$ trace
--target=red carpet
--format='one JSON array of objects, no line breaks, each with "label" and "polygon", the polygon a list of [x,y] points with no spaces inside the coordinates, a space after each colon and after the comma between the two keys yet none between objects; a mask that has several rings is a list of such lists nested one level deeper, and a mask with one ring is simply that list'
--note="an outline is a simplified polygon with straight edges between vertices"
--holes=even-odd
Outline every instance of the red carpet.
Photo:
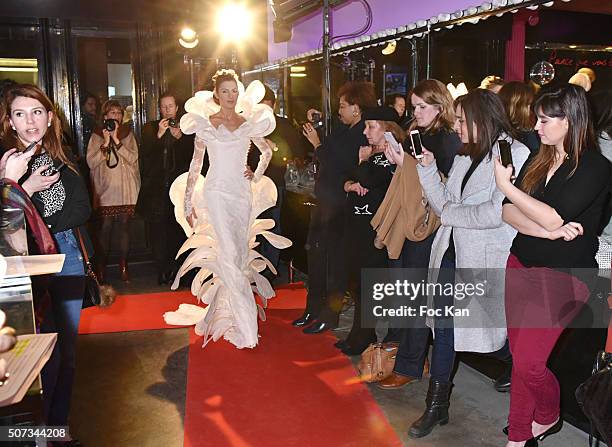
[{"label": "red carpet", "polygon": [[[184,428],[185,432],[184,447],[286,447],[290,446],[327,447],[389,447],[402,446],[400,441],[365,385],[358,382],[351,361],[332,346],[336,338],[330,334],[308,336],[290,325],[290,321],[298,317],[305,305],[305,291],[301,283],[277,288],[277,297],[269,301],[266,322],[260,323],[261,342],[256,349],[238,350],[224,340],[210,343],[202,350],[202,340],[191,329]],[[110,309],[89,308],[83,311],[79,330],[81,334],[172,328],[164,323],[162,316],[165,311],[176,309],[181,302],[196,302],[188,291],[120,296]]]},{"label": "red carpet", "polygon": [[[176,310],[181,303],[188,303],[197,304],[196,298],[191,295],[189,289],[176,292],[166,292],[146,294],[118,296],[115,303],[109,308],[90,307],[82,311],[79,329],[79,334],[106,333],[173,328],[178,328],[164,323],[163,314],[168,311]],[[290,285],[282,286],[277,289],[277,296],[268,302],[269,309],[293,309],[304,308],[303,282]]]},{"label": "red carpet", "polygon": [[192,333],[190,346],[185,419],[185,447],[281,447],[294,446],[325,447],[383,447],[402,446],[400,441],[365,385],[357,382],[354,368],[348,358],[332,346],[336,338],[330,334],[308,336],[290,325],[290,321],[300,315],[305,297],[305,290],[280,290],[278,304],[283,303],[286,295],[301,295],[301,305],[292,310],[273,308],[267,312],[267,321],[260,324],[261,342],[256,349],[238,350],[224,340],[210,343],[202,350],[202,339]]},{"label": "red carpet", "polygon": [[189,291],[184,291],[147,294],[118,296],[114,304],[108,308],[90,307],[82,311],[79,329],[79,334],[106,333],[158,329],[177,328],[177,326],[166,325],[163,319],[163,314],[167,311],[176,310],[181,303],[191,303],[196,304],[196,300]]}]

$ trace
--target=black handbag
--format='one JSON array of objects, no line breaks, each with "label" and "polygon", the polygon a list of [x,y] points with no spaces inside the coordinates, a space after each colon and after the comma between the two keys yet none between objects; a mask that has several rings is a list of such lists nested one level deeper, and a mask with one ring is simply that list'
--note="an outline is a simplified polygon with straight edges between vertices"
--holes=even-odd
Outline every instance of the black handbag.
[{"label": "black handbag", "polygon": [[600,350],[597,356],[593,369],[592,375],[576,389],[575,396],[583,412],[590,421],[591,428],[589,438],[589,446],[593,446],[593,436],[596,436],[609,445],[612,440],[612,354]]},{"label": "black handbag", "polygon": [[111,285],[105,285],[100,283],[94,271],[85,247],[80,230],[77,227],[76,231],[78,238],[85,265],[85,287],[83,303],[83,308],[92,307],[92,306],[105,307],[112,305],[116,297],[116,292]]}]

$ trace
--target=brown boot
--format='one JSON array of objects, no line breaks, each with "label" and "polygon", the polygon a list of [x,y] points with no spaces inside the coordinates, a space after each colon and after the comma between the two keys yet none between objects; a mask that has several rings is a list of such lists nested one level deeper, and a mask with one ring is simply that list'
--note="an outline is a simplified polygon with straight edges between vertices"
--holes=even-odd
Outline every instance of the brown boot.
[{"label": "brown boot", "polygon": [[125,282],[129,282],[130,280],[127,263],[126,259],[120,259],[119,265],[120,267],[121,280]]},{"label": "brown boot", "polygon": [[417,382],[421,379],[409,376],[404,376],[393,372],[390,376],[376,384],[381,389],[388,390],[401,388],[413,382]]}]

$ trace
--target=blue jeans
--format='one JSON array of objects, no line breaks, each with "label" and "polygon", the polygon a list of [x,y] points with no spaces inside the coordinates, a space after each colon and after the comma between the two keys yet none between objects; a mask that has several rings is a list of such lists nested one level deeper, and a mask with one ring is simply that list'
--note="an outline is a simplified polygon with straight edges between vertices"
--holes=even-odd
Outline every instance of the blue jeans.
[{"label": "blue jeans", "polygon": [[[430,328],[405,328],[403,332],[394,368],[395,373],[406,376],[421,378],[423,373],[423,366],[427,350],[430,332]],[[436,318],[435,323],[432,355],[430,371],[431,379],[444,383],[450,383],[455,361],[453,317],[449,318]],[[443,285],[454,283],[454,261],[443,258],[440,268],[440,274],[437,282]],[[453,304],[453,297],[435,296],[434,303],[436,307],[442,307]]]},{"label": "blue jeans", "polygon": [[56,274],[49,287],[51,298],[51,307],[45,314],[41,327],[41,332],[45,333],[58,332],[58,340],[50,359],[42,370],[43,396],[46,424],[51,425],[68,425],[68,418],[70,407],[75,367],[75,359],[76,343],[84,290],[84,269],[83,260],[79,244],[71,229],[54,235],[58,251],[66,256],[62,271]]}]

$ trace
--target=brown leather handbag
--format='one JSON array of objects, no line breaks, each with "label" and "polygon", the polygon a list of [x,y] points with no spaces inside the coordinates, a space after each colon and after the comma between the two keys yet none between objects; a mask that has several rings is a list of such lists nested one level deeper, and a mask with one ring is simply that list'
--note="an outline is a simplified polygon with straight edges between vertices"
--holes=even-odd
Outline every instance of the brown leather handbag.
[{"label": "brown leather handbag", "polygon": [[361,359],[357,367],[359,374],[361,380],[369,383],[381,381],[391,375],[395,364],[396,355],[399,347],[399,343],[393,342],[370,344],[362,354]]}]

